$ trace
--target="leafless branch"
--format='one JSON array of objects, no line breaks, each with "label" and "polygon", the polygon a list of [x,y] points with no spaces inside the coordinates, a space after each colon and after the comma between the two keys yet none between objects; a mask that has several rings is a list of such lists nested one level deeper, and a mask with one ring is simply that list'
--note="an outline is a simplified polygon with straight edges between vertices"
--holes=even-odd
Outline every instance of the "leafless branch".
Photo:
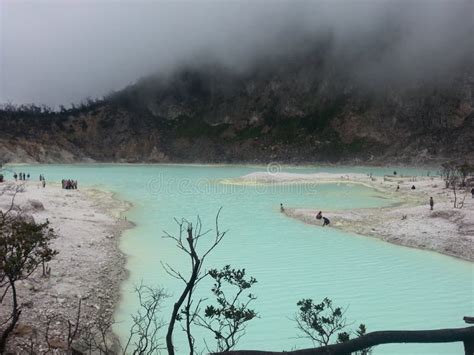
[{"label": "leafless branch", "polygon": [[[200,256],[197,248],[199,241],[209,234],[212,230],[207,230],[203,232],[201,218],[197,215],[195,226],[190,222],[183,218],[180,220],[174,218],[179,228],[179,236],[173,236],[165,231],[165,237],[175,241],[178,248],[182,250],[190,257],[191,267],[191,272],[190,276],[186,278],[179,272],[171,267],[167,264],[163,264],[166,272],[173,277],[184,281],[186,286],[178,299],[174,305],[168,328],[166,339],[167,347],[169,355],[174,355],[174,348],[172,336],[176,320],[180,320],[180,313],[184,314],[185,325],[181,327],[186,330],[190,354],[193,355],[195,351],[194,346],[194,339],[191,333],[191,326],[196,316],[195,310],[200,306],[200,301],[192,312],[192,300],[195,289],[199,282],[207,276],[207,272],[202,273],[201,269],[206,258],[222,240],[226,233],[220,233],[218,226],[218,221],[222,206],[218,211],[215,222],[216,224],[215,236],[209,247]],[[186,239],[182,236],[185,232],[187,233]],[[184,305],[184,309],[180,308]]]}]

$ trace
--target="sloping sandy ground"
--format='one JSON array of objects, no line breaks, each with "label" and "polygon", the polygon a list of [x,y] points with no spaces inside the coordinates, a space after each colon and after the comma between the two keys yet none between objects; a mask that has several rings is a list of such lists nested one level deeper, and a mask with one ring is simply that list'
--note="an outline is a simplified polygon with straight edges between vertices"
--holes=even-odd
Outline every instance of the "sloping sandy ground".
[{"label": "sloping sandy ground", "polygon": [[[51,244],[59,253],[48,265],[51,269],[50,276],[44,277],[40,268],[28,280],[19,282],[18,293],[23,310],[13,338],[8,347],[17,353],[24,353],[20,346],[33,341],[36,348],[43,352],[46,348],[44,337],[44,326],[46,318],[53,315],[75,322],[79,300],[82,302],[80,323],[84,325],[96,321],[99,313],[107,319],[111,319],[119,293],[119,285],[125,276],[123,255],[118,250],[117,239],[123,230],[132,226],[120,215],[131,207],[127,203],[114,199],[111,193],[94,190],[64,190],[58,185],[48,184],[45,189],[35,182],[27,182],[24,186],[24,191],[17,194],[14,202],[25,213],[30,215],[38,222],[44,222],[47,218],[58,236]],[[63,322],[57,320],[51,323],[50,338],[59,348],[63,347],[67,328]],[[0,319],[6,319],[9,315],[11,298],[7,296],[0,309]],[[0,198],[0,209],[4,210],[9,206],[12,197],[11,193],[4,193]],[[6,185],[0,183],[0,191]]]},{"label": "sloping sandy ground", "polygon": [[[380,208],[328,211],[322,206],[314,206],[314,209],[295,209],[290,206],[285,208],[286,215],[317,226],[322,226],[322,221],[315,218],[316,214],[321,210],[323,215],[331,220],[330,227],[366,236],[376,237],[394,244],[430,250],[474,262],[474,198],[471,197],[470,188],[465,191],[458,191],[458,201],[464,200],[463,208],[453,208],[454,196],[452,189],[446,189],[444,182],[440,177],[405,177],[399,176],[373,177],[362,174],[300,174],[259,172],[246,175],[237,179],[224,181],[225,183],[248,184],[324,183],[339,182],[362,184],[374,188],[383,193],[386,197],[395,198],[401,202],[390,207]],[[430,196],[434,198],[434,210],[430,211],[429,200]],[[415,185],[416,189],[412,190],[411,185]]]}]

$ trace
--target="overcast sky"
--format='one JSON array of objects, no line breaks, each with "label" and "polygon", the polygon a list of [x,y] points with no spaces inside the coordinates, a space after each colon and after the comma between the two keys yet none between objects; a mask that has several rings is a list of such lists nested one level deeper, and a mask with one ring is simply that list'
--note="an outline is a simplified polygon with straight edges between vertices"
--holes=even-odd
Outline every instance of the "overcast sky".
[{"label": "overcast sky", "polygon": [[96,97],[121,88],[150,73],[168,72],[185,63],[197,63],[204,58],[215,60],[227,66],[241,70],[256,59],[293,49],[289,42],[301,38],[321,36],[330,32],[335,40],[332,55],[340,56],[346,52],[380,43],[380,38],[394,38],[390,49],[375,58],[368,57],[358,70],[363,74],[371,72],[377,75],[395,71],[401,75],[411,75],[417,71],[432,75],[434,70],[447,70],[463,61],[472,58],[474,45],[474,0],[365,0],[286,1],[264,0],[207,1],[203,0],[178,1],[46,0],[0,0],[0,102],[62,104],[77,102],[87,97]]}]

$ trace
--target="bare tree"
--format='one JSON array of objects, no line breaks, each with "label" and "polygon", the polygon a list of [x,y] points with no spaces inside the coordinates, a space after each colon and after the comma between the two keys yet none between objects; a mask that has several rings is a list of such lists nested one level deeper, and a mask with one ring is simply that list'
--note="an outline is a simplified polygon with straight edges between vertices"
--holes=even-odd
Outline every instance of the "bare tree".
[{"label": "bare tree", "polygon": [[457,165],[457,171],[461,181],[461,186],[464,187],[466,186],[466,180],[469,175],[473,173],[474,173],[474,166],[473,166],[466,162],[462,163],[464,164]]},{"label": "bare tree", "polygon": [[192,335],[191,328],[196,316],[200,301],[193,308],[193,294],[198,283],[209,274],[201,271],[206,258],[223,239],[226,233],[219,230],[218,220],[222,207],[218,212],[215,219],[215,235],[211,240],[210,244],[202,253],[198,254],[197,246],[203,237],[209,234],[212,230],[202,231],[202,223],[198,216],[195,228],[187,219],[175,220],[179,228],[179,233],[177,237],[165,232],[165,238],[169,238],[175,241],[178,248],[187,254],[191,260],[191,272],[189,276],[185,276],[180,272],[167,264],[163,264],[164,269],[168,274],[184,283],[185,287],[173,307],[166,337],[167,350],[169,355],[174,355],[175,351],[173,343],[173,333],[176,321],[184,321],[183,329],[186,333],[190,354],[193,355],[195,351],[195,340]]},{"label": "bare tree", "polygon": [[[442,164],[441,174],[445,182],[445,186],[452,189],[454,198],[453,205],[454,208],[463,208],[464,202],[468,192],[465,187],[466,183],[466,179],[473,170],[472,166],[467,163],[459,164],[451,161],[446,163]],[[458,192],[464,188],[464,195],[461,201],[462,202],[458,202]]]},{"label": "bare tree", "polygon": [[[159,341],[158,333],[165,325],[163,321],[157,317],[163,302],[168,296],[162,288],[153,288],[142,284],[135,289],[139,299],[140,309],[132,316],[133,324],[130,330],[129,338],[122,351],[124,355],[130,353],[129,348],[133,341],[133,350],[130,352],[135,355],[150,355],[158,353],[159,350],[165,348],[163,344]],[[103,344],[106,344],[105,338],[103,337]]]},{"label": "bare tree", "polygon": [[[49,315],[46,318],[45,334],[44,334],[46,343],[50,350],[60,348],[63,350],[71,350],[73,342],[78,339],[83,329],[81,327],[81,307],[82,303],[81,299],[79,299],[75,317],[74,321],[59,314]],[[50,333],[51,325],[52,323],[61,324],[65,334],[61,334],[64,338],[59,337],[53,338]]]},{"label": "bare tree", "polygon": [[110,348],[108,339],[112,331],[112,327],[114,322],[103,310],[99,310],[96,317],[93,321],[82,327],[81,332],[81,342],[83,343],[84,347],[90,354],[94,353],[103,354],[107,355],[112,353]]},{"label": "bare tree", "polygon": [[[452,187],[455,198],[454,201],[454,207],[457,208],[462,209],[464,205],[465,200],[469,191],[466,186],[466,180],[474,171],[474,167],[466,162],[463,163],[456,166],[456,174],[458,178],[452,182]],[[464,194],[462,197],[461,201],[458,202],[456,190],[456,184],[459,183],[459,190],[464,190]]]},{"label": "bare tree", "polygon": [[445,182],[445,187],[448,188],[453,185],[453,183],[457,182],[458,178],[459,178],[457,164],[453,161],[449,161],[451,162],[446,162],[441,165],[441,176]]},{"label": "bare tree", "polygon": [[468,189],[465,188],[464,191],[464,193],[461,200],[454,206],[457,208],[461,209],[465,206],[464,205],[466,198],[467,197],[469,192]]},{"label": "bare tree", "polygon": [[[61,314],[54,314],[46,316],[44,338],[50,351],[57,350],[75,353],[104,354],[102,355],[119,354],[148,355],[159,354],[159,350],[166,349],[158,334],[165,324],[159,317],[162,304],[168,296],[162,288],[154,288],[141,284],[134,289],[139,299],[139,309],[132,316],[132,325],[125,345],[121,347],[113,342],[111,335],[114,322],[106,312],[99,310],[96,317],[92,319],[81,319],[81,299],[79,301],[75,316],[73,320]],[[53,324],[62,331],[54,335],[50,334]],[[38,348],[38,344],[31,344],[32,353]],[[28,351],[28,345],[23,347]]]}]

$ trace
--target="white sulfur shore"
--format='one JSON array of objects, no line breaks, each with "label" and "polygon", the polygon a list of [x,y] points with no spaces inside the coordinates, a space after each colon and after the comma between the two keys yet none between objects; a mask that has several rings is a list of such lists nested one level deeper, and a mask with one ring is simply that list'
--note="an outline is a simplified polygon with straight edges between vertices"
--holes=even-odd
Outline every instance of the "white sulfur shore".
[{"label": "white sulfur shore", "polygon": [[[324,216],[330,219],[331,227],[366,236],[375,237],[394,244],[435,251],[444,254],[474,262],[474,199],[469,191],[458,191],[458,201],[465,199],[463,208],[453,208],[454,196],[452,189],[446,189],[444,181],[439,177],[408,177],[398,176],[372,177],[362,174],[332,174],[328,173],[302,174],[257,172],[235,179],[226,180],[222,183],[235,184],[291,184],[310,183],[314,184],[329,183],[351,183],[362,184],[376,189],[387,197],[401,201],[389,207],[364,209],[328,211],[322,206],[316,206],[312,209],[299,209],[285,206],[285,214],[289,216],[310,224],[322,226],[321,220],[315,219],[315,215],[321,210]],[[435,202],[434,211],[430,210],[429,199],[432,195]],[[412,190],[411,185],[415,185],[416,189]],[[397,184],[400,188],[397,192]]]},{"label": "white sulfur shore", "polygon": [[[31,338],[41,350],[45,350],[44,335],[45,320],[49,316],[60,316],[75,322],[79,300],[82,299],[81,316],[81,325],[96,321],[99,313],[103,314],[106,319],[111,319],[118,298],[120,282],[125,278],[124,258],[118,249],[117,241],[122,231],[132,226],[121,215],[130,208],[130,204],[114,199],[112,193],[90,189],[68,190],[62,189],[59,184],[48,184],[45,189],[35,182],[25,182],[24,191],[17,194],[15,198],[15,204],[20,207],[23,213],[30,215],[38,222],[44,222],[47,218],[58,236],[52,243],[52,247],[59,252],[48,265],[51,269],[50,277],[43,277],[41,267],[28,280],[19,282],[18,293],[23,310],[19,321],[8,347],[16,353],[21,353],[21,344],[29,344]],[[53,344],[60,349],[65,346],[65,324],[56,321],[51,323],[50,338]],[[10,297],[6,298],[0,309],[0,319],[7,319],[10,308]],[[12,193],[4,193],[0,198],[0,209],[5,210],[11,202]],[[7,185],[3,182],[0,186],[0,191]]]}]

